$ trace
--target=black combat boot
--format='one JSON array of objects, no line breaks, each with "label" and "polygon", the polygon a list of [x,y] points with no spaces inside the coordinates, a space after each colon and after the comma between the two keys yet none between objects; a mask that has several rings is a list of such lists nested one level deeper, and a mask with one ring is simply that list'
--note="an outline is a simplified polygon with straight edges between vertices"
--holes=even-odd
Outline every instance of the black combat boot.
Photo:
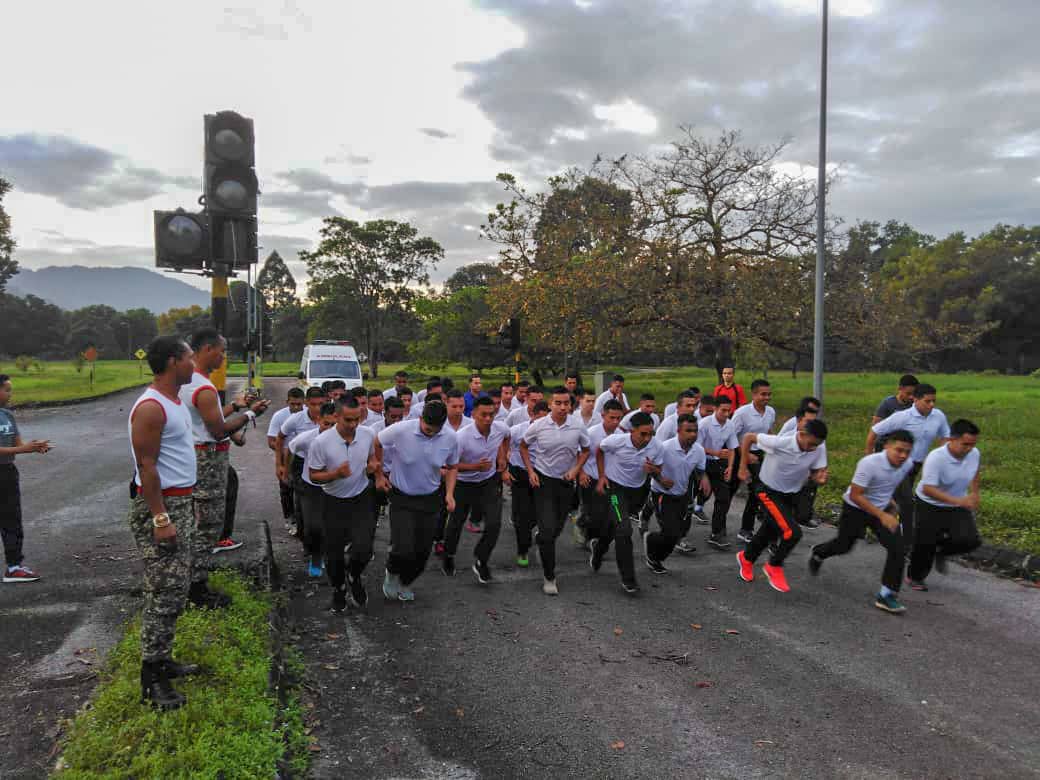
[{"label": "black combat boot", "polygon": [[172,659],[165,662],[165,668],[167,676],[170,679],[185,677],[201,673],[202,669],[198,664],[182,664]]},{"label": "black combat boot", "polygon": [[164,662],[146,662],[142,663],[141,677],[142,701],[149,701],[153,707],[166,711],[174,710],[184,705],[186,698],[171,686]]},{"label": "black combat boot", "polygon": [[203,608],[219,609],[228,607],[231,603],[231,599],[226,595],[210,590],[205,582],[197,582],[191,584],[188,595],[189,602],[196,607]]}]

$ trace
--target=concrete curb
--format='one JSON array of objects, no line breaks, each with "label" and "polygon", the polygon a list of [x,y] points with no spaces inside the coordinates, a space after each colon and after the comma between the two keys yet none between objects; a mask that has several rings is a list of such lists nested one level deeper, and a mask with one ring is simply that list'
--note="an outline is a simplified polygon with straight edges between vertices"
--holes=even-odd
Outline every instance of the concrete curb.
[{"label": "concrete curb", "polygon": [[15,410],[20,409],[30,410],[37,409],[56,408],[77,405],[85,403],[104,399],[131,390],[138,390],[146,386],[150,383],[146,381],[139,384],[129,386],[92,396],[80,398],[49,401],[33,401],[13,404],[10,408]]}]

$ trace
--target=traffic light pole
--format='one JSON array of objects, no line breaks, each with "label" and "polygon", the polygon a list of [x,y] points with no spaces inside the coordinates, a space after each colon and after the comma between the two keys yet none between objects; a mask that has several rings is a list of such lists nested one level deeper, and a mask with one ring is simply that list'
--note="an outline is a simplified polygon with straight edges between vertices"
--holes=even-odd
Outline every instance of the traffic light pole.
[{"label": "traffic light pole", "polygon": [[[212,323],[214,328],[223,335],[227,333],[228,277],[214,275],[212,279],[211,294],[211,303]],[[222,404],[226,404],[226,372],[227,360],[225,356],[224,364],[210,375],[210,379],[218,391]]]}]

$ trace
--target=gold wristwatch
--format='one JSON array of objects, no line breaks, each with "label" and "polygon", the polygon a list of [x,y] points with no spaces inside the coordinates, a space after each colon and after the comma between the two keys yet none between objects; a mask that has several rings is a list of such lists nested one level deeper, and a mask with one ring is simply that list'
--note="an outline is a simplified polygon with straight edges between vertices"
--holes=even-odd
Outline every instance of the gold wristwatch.
[{"label": "gold wristwatch", "polygon": [[168,513],[163,512],[153,516],[152,521],[154,528],[159,529],[164,528],[170,525],[171,521]]}]

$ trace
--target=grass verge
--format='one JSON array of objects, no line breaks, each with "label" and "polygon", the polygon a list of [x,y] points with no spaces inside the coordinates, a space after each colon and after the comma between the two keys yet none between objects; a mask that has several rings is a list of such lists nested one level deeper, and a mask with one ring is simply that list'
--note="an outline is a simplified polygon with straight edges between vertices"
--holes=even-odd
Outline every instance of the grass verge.
[{"label": "grass verge", "polygon": [[152,380],[147,365],[138,366],[138,361],[99,361],[95,363],[94,381],[91,385],[89,365],[84,366],[78,372],[71,361],[50,361],[38,363],[27,372],[20,370],[10,361],[0,361],[0,373],[10,374],[14,393],[12,404],[18,404],[66,401],[95,397],[127,388],[146,384]]},{"label": "grass verge", "polygon": [[80,778],[248,778],[302,775],[306,770],[307,753],[302,716],[297,700],[291,691],[276,695],[268,686],[272,666],[270,617],[276,596],[255,591],[242,576],[227,571],[213,574],[212,585],[232,597],[232,606],[222,611],[189,609],[178,619],[175,655],[178,660],[203,664],[207,673],[174,683],[187,698],[187,704],[175,712],[161,713],[140,702],[139,619],[135,620],[109,656],[103,678],[92,703],[77,715],[68,730],[56,777],[70,780]]}]

